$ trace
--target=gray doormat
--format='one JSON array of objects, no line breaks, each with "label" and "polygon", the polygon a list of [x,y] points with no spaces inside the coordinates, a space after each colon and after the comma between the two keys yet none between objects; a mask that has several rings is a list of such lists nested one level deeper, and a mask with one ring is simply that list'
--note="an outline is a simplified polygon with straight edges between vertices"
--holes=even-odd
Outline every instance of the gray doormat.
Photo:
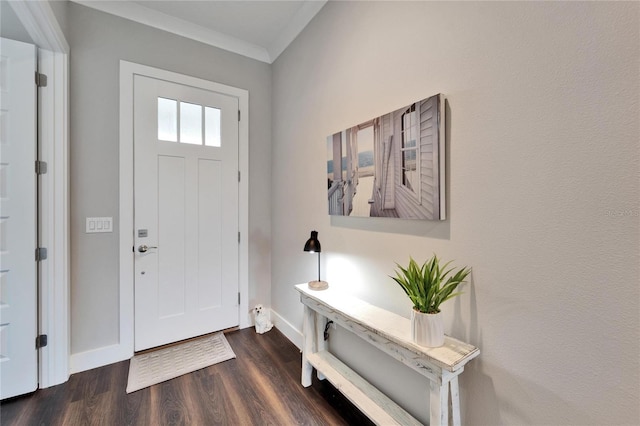
[{"label": "gray doormat", "polygon": [[126,392],[130,393],[177,377],[236,357],[223,333],[219,332],[208,336],[154,351],[136,355],[130,360],[128,381]]}]

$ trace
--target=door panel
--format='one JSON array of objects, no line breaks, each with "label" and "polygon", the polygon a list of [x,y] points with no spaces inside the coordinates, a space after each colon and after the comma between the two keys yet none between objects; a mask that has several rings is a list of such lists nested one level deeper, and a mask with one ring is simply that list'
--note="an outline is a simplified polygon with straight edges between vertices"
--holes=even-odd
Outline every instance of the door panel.
[{"label": "door panel", "polygon": [[186,268],[186,243],[185,239],[187,222],[184,195],[186,190],[185,173],[185,158],[166,156],[158,156],[158,244],[162,249],[158,251],[158,318],[164,318],[185,313],[185,298],[187,273]]},{"label": "door panel", "polygon": [[36,155],[36,88],[34,79],[36,68],[36,48],[32,45],[1,38],[0,59],[0,89],[1,93],[0,120],[0,192],[0,399],[7,398],[34,391],[38,386],[36,338],[37,332],[37,274],[35,258],[36,238],[36,176],[34,170]]},{"label": "door panel", "polygon": [[199,192],[198,207],[198,217],[203,221],[208,222],[206,226],[202,227],[198,236],[199,253],[198,304],[200,309],[211,309],[222,305],[222,248],[219,244],[210,245],[211,241],[222,241],[222,225],[221,204],[215,200],[222,200],[221,187],[221,166],[220,161],[200,159],[198,170],[198,186],[207,189]]},{"label": "door panel", "polygon": [[[238,287],[238,143],[237,98],[206,90],[141,76],[134,76],[134,164],[135,254],[135,351],[141,350],[235,326],[239,324]],[[141,254],[138,248],[144,244],[150,248]]]}]

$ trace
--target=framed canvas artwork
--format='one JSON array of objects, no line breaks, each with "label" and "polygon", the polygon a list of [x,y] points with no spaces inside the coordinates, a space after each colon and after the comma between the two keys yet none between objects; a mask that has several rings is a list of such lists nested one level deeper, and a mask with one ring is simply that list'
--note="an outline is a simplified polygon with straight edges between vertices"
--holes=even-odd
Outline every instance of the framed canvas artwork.
[{"label": "framed canvas artwork", "polygon": [[442,220],[446,219],[445,186],[445,152],[444,95],[437,94],[328,136],[327,141],[327,165],[328,207],[330,215],[366,217],[385,217],[422,220]]}]

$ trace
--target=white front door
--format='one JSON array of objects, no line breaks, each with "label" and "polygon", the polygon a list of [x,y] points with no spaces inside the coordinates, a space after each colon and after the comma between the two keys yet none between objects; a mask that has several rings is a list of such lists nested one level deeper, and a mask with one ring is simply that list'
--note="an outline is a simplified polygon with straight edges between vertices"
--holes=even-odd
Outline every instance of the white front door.
[{"label": "white front door", "polygon": [[238,202],[238,98],[229,95],[139,75],[134,75],[134,163],[135,351],[142,350],[239,325],[238,280],[239,233]]},{"label": "white front door", "polygon": [[35,258],[36,239],[36,177],[35,173],[36,147],[36,88],[35,83],[36,61],[36,49],[33,45],[1,38],[0,59],[0,96],[1,100],[0,115],[0,400],[34,391],[38,386],[36,338],[37,332],[37,274]]}]

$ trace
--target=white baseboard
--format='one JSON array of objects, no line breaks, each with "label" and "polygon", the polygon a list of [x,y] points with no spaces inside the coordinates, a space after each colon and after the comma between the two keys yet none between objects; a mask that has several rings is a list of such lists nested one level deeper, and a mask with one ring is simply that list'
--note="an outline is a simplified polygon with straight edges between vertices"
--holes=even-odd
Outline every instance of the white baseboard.
[{"label": "white baseboard", "polygon": [[272,308],[271,313],[271,319],[275,327],[281,332],[295,345],[302,351],[303,339],[302,332],[295,327],[289,322],[280,315],[274,310]]},{"label": "white baseboard", "polygon": [[113,345],[107,346],[83,352],[72,354],[70,358],[70,372],[71,374],[80,372],[122,361],[130,359],[134,354],[122,344],[115,344]]}]

